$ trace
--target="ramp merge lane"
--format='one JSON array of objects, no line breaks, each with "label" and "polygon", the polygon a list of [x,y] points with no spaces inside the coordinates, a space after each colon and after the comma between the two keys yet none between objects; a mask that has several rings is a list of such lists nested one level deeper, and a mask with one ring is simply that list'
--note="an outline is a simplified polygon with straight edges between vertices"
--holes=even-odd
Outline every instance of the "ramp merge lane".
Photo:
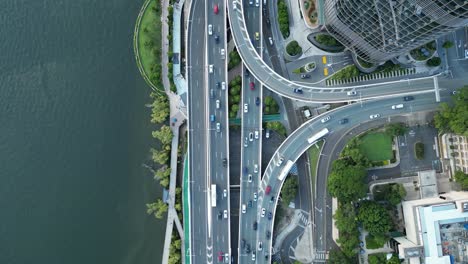
[{"label": "ramp merge lane", "polygon": [[[244,63],[251,73],[269,89],[283,96],[302,101],[327,103],[328,102],[343,102],[355,99],[348,96],[346,92],[354,90],[359,94],[360,99],[364,99],[379,98],[387,96],[414,93],[420,92],[428,90],[428,85],[433,79],[429,77],[416,80],[402,80],[385,84],[375,84],[363,86],[335,87],[328,87],[315,84],[308,85],[296,83],[286,79],[278,74],[267,65],[262,59],[251,42],[245,21],[245,13],[246,6],[239,0],[229,0],[227,6],[233,38],[239,53]],[[297,89],[302,90],[302,93],[294,93]]]}]

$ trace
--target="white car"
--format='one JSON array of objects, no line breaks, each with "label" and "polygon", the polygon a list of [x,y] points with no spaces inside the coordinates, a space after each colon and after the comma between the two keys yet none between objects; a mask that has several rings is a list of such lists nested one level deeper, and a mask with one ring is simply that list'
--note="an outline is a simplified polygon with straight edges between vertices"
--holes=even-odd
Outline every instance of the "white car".
[{"label": "white car", "polygon": [[224,59],[225,59],[225,51],[226,50],[222,49],[220,51],[221,58]]},{"label": "white car", "polygon": [[211,63],[209,66],[209,72],[210,74],[213,73],[213,66]]},{"label": "white car", "polygon": [[256,260],[256,256],[255,253],[252,253],[252,261],[255,261]]},{"label": "white car", "polygon": [[236,10],[237,9],[236,2],[235,0],[233,3],[233,9]]},{"label": "white car", "polygon": [[224,90],[226,89],[226,84],[227,83],[223,82],[221,84],[221,89]]},{"label": "white car", "polygon": [[259,139],[259,132],[257,129],[255,132],[255,139]]},{"label": "white car", "polygon": [[349,96],[353,96],[357,95],[357,92],[354,90],[352,91],[347,92],[348,97]]},{"label": "white car", "polygon": [[279,166],[277,167],[281,166],[282,162],[283,164],[284,159],[282,156],[277,163],[276,166]]},{"label": "white car", "polygon": [[224,210],[224,211],[223,215],[225,219],[228,218],[228,214],[227,210]]},{"label": "white car", "polygon": [[257,197],[257,193],[254,193],[253,196],[254,197],[253,200],[256,201],[257,201],[258,195]]},{"label": "white car", "polygon": [[219,122],[217,123],[216,124],[216,132],[220,132],[221,126]]},{"label": "white car", "polygon": [[227,197],[227,191],[225,188],[223,191],[223,196],[226,197]]},{"label": "white car", "polygon": [[248,174],[248,182],[251,183],[252,181],[252,174]]},{"label": "white car", "polygon": [[258,165],[256,164],[254,164],[254,173],[258,173]]},{"label": "white car", "polygon": [[393,104],[392,109],[401,109],[405,106],[403,104],[399,104],[398,105],[394,105]]},{"label": "white car", "polygon": [[261,6],[259,4],[259,0],[256,0],[255,6],[257,7]]},{"label": "white car", "polygon": [[248,103],[244,104],[244,113],[248,113],[248,104],[246,104]]},{"label": "white car", "polygon": [[324,123],[330,120],[331,118],[332,117],[328,116],[322,119],[321,120],[322,123]]},{"label": "white car", "polygon": [[208,34],[211,35],[213,34],[213,28],[212,24],[209,24],[208,27]]},{"label": "white car", "polygon": [[268,139],[270,136],[270,131],[268,128],[266,131],[265,137]]},{"label": "white car", "polygon": [[253,134],[251,131],[249,134],[249,141],[251,141],[252,143],[253,139]]},{"label": "white car", "polygon": [[246,205],[244,204],[242,204],[242,213],[246,213]]},{"label": "white car", "polygon": [[273,45],[273,41],[272,37],[268,37],[269,42],[272,47]]},{"label": "white car", "polygon": [[261,213],[261,217],[265,217],[266,211],[266,209],[264,208],[262,208]]},{"label": "white car", "polygon": [[379,118],[380,116],[380,114],[374,114],[369,116],[371,120],[372,119]]},{"label": "white car", "polygon": [[253,0],[249,0],[249,4],[252,5],[253,5]]},{"label": "white car", "polygon": [[216,100],[216,108],[219,109],[220,107],[220,100],[218,100],[220,99]]}]

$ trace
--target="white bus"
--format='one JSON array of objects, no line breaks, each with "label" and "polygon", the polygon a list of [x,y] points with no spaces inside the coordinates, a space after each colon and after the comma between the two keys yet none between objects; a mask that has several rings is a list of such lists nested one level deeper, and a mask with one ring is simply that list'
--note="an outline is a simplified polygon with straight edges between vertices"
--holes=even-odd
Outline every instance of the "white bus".
[{"label": "white bus", "polygon": [[312,144],[319,140],[319,139],[323,137],[329,133],[329,130],[326,128],[324,128],[314,135],[307,140],[309,144]]},{"label": "white bus", "polygon": [[216,203],[217,195],[216,185],[214,184],[212,184],[211,187],[211,203],[212,207],[216,207]]},{"label": "white bus", "polygon": [[285,165],[283,169],[278,177],[278,180],[283,181],[286,177],[294,164],[295,163],[290,160],[288,160]]}]

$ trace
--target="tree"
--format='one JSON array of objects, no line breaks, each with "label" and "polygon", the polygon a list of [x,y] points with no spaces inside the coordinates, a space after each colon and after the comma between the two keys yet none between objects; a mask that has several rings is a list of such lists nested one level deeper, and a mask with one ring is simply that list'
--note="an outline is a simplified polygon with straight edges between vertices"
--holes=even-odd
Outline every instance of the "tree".
[{"label": "tree", "polygon": [[336,226],[339,231],[339,237],[338,241],[344,254],[348,257],[353,257],[356,253],[356,249],[359,243],[358,237],[359,237],[358,225],[356,219],[356,215],[354,207],[351,203],[340,203],[340,204],[333,217],[334,217]]},{"label": "tree", "polygon": [[150,95],[154,100],[152,104],[152,108],[151,121],[153,123],[160,123],[166,120],[169,115],[170,111],[169,107],[169,103],[166,95],[162,94],[158,95],[154,93],[150,93],[152,94]]},{"label": "tree", "polygon": [[173,136],[173,134],[169,126],[165,125],[162,125],[159,131],[153,131],[152,134],[153,137],[156,138],[161,141],[162,144],[165,145],[171,144]]},{"label": "tree", "polygon": [[390,230],[391,226],[391,220],[389,215],[386,209],[381,205],[373,201],[366,201],[361,203],[358,215],[358,220],[362,222],[363,228],[367,230],[371,235],[376,236],[381,236],[385,234]]},{"label": "tree", "polygon": [[446,103],[441,103],[438,113],[434,117],[434,122],[436,127],[443,132],[452,132],[459,135],[468,136],[468,104],[466,103],[468,100],[468,84],[461,89],[454,95],[454,105],[450,106]]},{"label": "tree", "polygon": [[297,192],[298,183],[297,181],[297,177],[291,176],[289,176],[285,181],[282,188],[281,193],[283,195],[281,195],[283,203],[287,206],[292,201],[293,201],[296,196]]},{"label": "tree", "polygon": [[385,131],[388,135],[393,136],[403,136],[407,129],[404,125],[403,123],[392,123],[385,126]]},{"label": "tree", "polygon": [[146,204],[147,210],[147,214],[151,215],[152,213],[156,218],[161,219],[162,219],[163,215],[167,212],[169,206],[160,199],[159,199],[154,203]]},{"label": "tree", "polygon": [[359,263],[353,258],[350,258],[345,255],[341,250],[334,249],[329,252],[329,263],[349,264],[355,264]]},{"label": "tree", "polygon": [[279,134],[285,136],[286,136],[287,132],[286,129],[282,123],[278,121],[275,121],[271,122],[267,122],[266,124],[266,128],[275,131]]},{"label": "tree", "polygon": [[427,66],[431,67],[435,67],[440,65],[441,63],[441,61],[440,57],[433,57],[426,61]]},{"label": "tree", "polygon": [[162,165],[167,163],[169,159],[169,151],[163,149],[159,151],[155,149],[151,148],[152,156],[153,161]]},{"label": "tree", "polygon": [[400,264],[401,262],[397,255],[394,254],[386,263],[389,264]]},{"label": "tree", "polygon": [[171,172],[171,168],[169,166],[165,165],[159,168],[159,169],[155,171],[154,175],[154,179],[159,180],[166,178],[169,178]]},{"label": "tree", "polygon": [[406,191],[402,184],[396,183],[398,184],[390,184],[390,189],[385,194],[385,198],[388,202],[394,206],[395,206],[400,203],[402,199],[406,196]]},{"label": "tree", "polygon": [[386,262],[386,255],[382,253],[376,253],[378,254],[373,254],[368,256],[368,260],[369,264],[381,264]]},{"label": "tree", "polygon": [[328,184],[327,185],[329,191],[332,196],[338,198],[339,201],[345,203],[353,201],[363,197],[366,196],[367,186],[364,182],[367,173],[364,167],[360,166],[349,166],[346,159],[340,159],[333,162],[332,172],[330,174],[327,180]]},{"label": "tree", "polygon": [[294,40],[294,41],[289,42],[286,47],[286,51],[290,56],[294,56],[299,54],[302,53],[302,48],[298,43],[298,42]]},{"label": "tree", "polygon": [[454,175],[454,177],[457,183],[460,184],[461,188],[465,190],[468,190],[468,174],[465,174],[463,171],[457,170]]},{"label": "tree", "polygon": [[448,49],[454,46],[454,43],[450,41],[445,41],[442,46],[443,48]]},{"label": "tree", "polygon": [[283,36],[283,38],[287,38],[289,35],[289,18],[288,9],[286,4],[284,0],[278,0],[277,2],[278,18],[278,22],[280,29],[281,32]]}]

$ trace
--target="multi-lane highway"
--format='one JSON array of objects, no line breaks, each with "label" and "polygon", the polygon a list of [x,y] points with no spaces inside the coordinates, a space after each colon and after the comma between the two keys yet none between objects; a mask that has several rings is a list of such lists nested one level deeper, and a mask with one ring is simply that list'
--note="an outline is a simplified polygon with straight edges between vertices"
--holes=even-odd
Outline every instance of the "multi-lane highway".
[{"label": "multi-lane highway", "polygon": [[[257,210],[257,193],[258,185],[261,179],[261,156],[262,130],[262,108],[263,104],[261,83],[242,66],[242,105],[240,106],[242,114],[241,177],[240,185],[241,191],[241,197],[239,221],[239,243],[238,247],[239,259],[239,263],[250,263],[256,253],[257,242],[256,233],[253,226],[256,218]],[[251,41],[260,53],[262,48],[261,25],[261,7],[255,5],[254,1],[250,0],[252,4],[247,0],[243,3],[247,8],[245,9]]]},{"label": "multi-lane highway", "polygon": [[228,133],[226,73],[226,33],[224,0],[210,2],[194,0],[190,10],[192,19],[188,24],[188,41],[190,45],[188,49],[188,74],[189,130],[189,163],[191,184],[190,188],[191,238],[189,251],[193,263],[211,263],[230,258],[231,249],[230,242],[229,178]]},{"label": "multi-lane highway", "polygon": [[[205,36],[206,29],[204,17],[205,17],[205,7],[202,0],[194,0],[190,9],[192,20],[188,25],[188,42],[192,44],[187,49],[187,61],[188,69],[187,73],[188,85],[188,124],[189,156],[190,194],[190,221],[191,234],[190,247],[187,251],[192,257],[192,262],[197,264],[197,260],[203,259],[207,259],[207,248],[212,246],[208,242],[208,224],[206,217],[196,217],[208,214],[209,185],[210,183],[208,176],[207,161],[210,158],[207,156],[208,112],[207,105],[208,95],[208,91],[205,87],[205,77],[206,71],[204,52],[198,52],[205,49]],[[199,156],[195,153],[204,153]],[[195,13],[200,16],[194,16]]]}]

